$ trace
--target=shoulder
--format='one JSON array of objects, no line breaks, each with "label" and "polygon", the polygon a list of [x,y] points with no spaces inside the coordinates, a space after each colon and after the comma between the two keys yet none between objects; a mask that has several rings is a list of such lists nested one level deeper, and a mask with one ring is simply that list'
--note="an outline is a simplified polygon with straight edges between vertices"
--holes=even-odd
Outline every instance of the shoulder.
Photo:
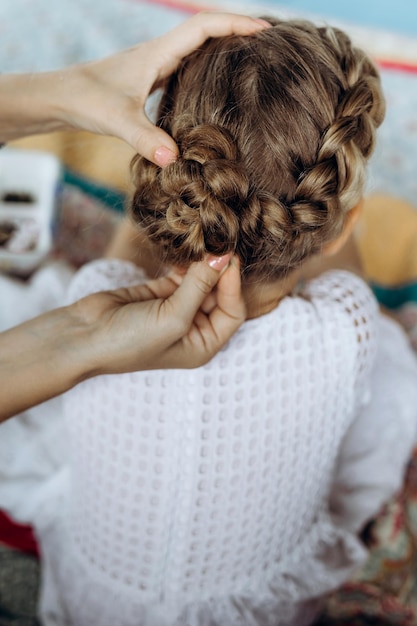
[{"label": "shoulder", "polygon": [[352,328],[359,342],[363,339],[362,334],[378,326],[379,308],[375,297],[365,281],[351,272],[339,270],[327,272],[321,276],[305,284],[300,290],[300,296],[311,303],[318,317],[324,320],[329,316],[343,325]]},{"label": "shoulder", "polygon": [[376,299],[366,282],[358,276],[348,271],[342,270],[335,270],[326,272],[320,276],[305,283],[300,290],[300,294],[307,299],[315,302],[317,306],[328,306],[341,305],[337,307],[348,313],[351,306],[356,310],[365,308],[369,309],[370,313],[376,313],[378,306]]},{"label": "shoulder", "polygon": [[120,288],[147,281],[147,276],[143,269],[128,261],[116,259],[100,259],[84,265],[75,275],[70,284],[67,296],[67,302],[73,302],[86,296],[92,293]]},{"label": "shoulder", "polygon": [[326,336],[326,342],[334,344],[335,348],[345,353],[346,363],[351,362],[354,368],[356,382],[368,379],[375,360],[379,338],[379,306],[371,290],[364,280],[348,271],[338,270],[328,272],[306,284],[301,291],[301,296],[310,302]]}]

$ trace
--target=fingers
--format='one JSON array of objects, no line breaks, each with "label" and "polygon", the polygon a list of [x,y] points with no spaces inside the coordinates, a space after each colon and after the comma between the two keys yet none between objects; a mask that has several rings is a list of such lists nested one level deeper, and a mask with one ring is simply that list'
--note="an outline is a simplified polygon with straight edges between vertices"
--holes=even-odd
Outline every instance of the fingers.
[{"label": "fingers", "polygon": [[217,305],[212,311],[209,316],[211,325],[220,344],[224,344],[243,322],[246,317],[246,309],[241,289],[241,278],[239,261],[237,257],[233,257],[229,266],[226,271],[222,274],[217,284]]},{"label": "fingers", "polygon": [[167,315],[173,315],[180,319],[185,326],[191,326],[194,318],[201,305],[218,281],[221,272],[227,265],[231,258],[231,254],[227,254],[222,257],[212,258],[192,265],[186,274],[180,286],[166,302],[167,306]]},{"label": "fingers", "polygon": [[234,34],[243,35],[249,35],[270,26],[266,21],[253,18],[247,16],[225,13],[211,13],[201,12],[186,21],[173,30],[167,33],[162,39],[167,56],[172,61],[163,67],[161,76],[165,76],[172,72],[182,58],[204,43],[205,40],[210,37],[221,37]]},{"label": "fingers", "polygon": [[[184,276],[166,277],[141,285],[124,288],[100,294],[94,294],[94,298],[101,297],[99,304],[103,310],[109,310],[112,327],[123,328],[119,336],[129,338],[122,345],[123,351],[117,349],[122,358],[118,361],[112,357],[110,372],[140,369],[197,367],[206,363],[222,348],[245,319],[245,309],[241,292],[239,263],[233,258],[230,266],[226,267],[232,256],[228,254],[220,258],[211,258],[191,266]],[[217,283],[216,302],[208,316],[200,307]],[[142,331],[139,360],[136,342],[132,337],[136,337],[138,328]],[[126,351],[131,354],[131,363],[126,358]],[[99,313],[100,319],[104,319],[103,313]]]},{"label": "fingers", "polygon": [[132,303],[137,302],[137,303],[151,300],[160,299],[164,300],[168,298],[176,291],[178,284],[171,278],[168,276],[155,279],[143,284],[132,286],[117,290],[113,293],[119,294],[128,302]]},{"label": "fingers", "polygon": [[124,126],[118,128],[118,134],[126,141],[140,154],[150,161],[161,167],[165,167],[176,160],[178,156],[178,147],[172,138],[164,131],[153,124],[143,112],[137,117],[133,114],[124,120]]},{"label": "fingers", "polygon": [[241,282],[240,263],[238,257],[234,256],[232,258],[228,268],[221,276],[217,285],[217,305],[222,311],[227,312],[230,316],[240,318],[245,313],[241,288]]},{"label": "fingers", "polygon": [[[266,21],[245,16],[225,13],[206,13],[202,12],[192,17],[176,28],[151,43],[156,46],[155,53],[160,59],[159,63],[158,80],[165,78],[175,70],[184,57],[203,44],[208,37],[220,37],[234,34],[249,35],[270,26]],[[162,167],[172,163],[178,157],[178,149],[172,139],[162,130],[151,126],[149,120],[142,119],[139,137],[129,141],[134,148],[147,159]]]},{"label": "fingers", "polygon": [[183,340],[174,344],[169,352],[172,364],[180,362],[182,366],[193,367],[200,366],[207,362],[223,347],[244,321],[246,317],[246,311],[241,290],[240,268],[237,260],[233,259],[230,265],[221,275],[217,285],[217,303],[208,317],[201,309],[195,314],[192,325],[189,329],[187,334],[183,336]]},{"label": "fingers", "polygon": [[[220,257],[210,257],[203,262],[194,264],[188,272],[172,272],[166,276],[155,279],[142,284],[117,289],[113,291],[114,296],[120,298],[121,302],[129,303],[140,302],[157,299],[164,300],[171,297],[178,289],[179,293],[176,298],[171,298],[170,305],[174,309],[173,313],[184,316],[184,310],[190,313],[187,318],[191,322],[193,318],[192,310],[197,311],[205,300],[211,297],[211,291],[216,284],[222,271],[230,261],[231,254]],[[185,282],[185,286],[179,292],[179,286]],[[223,280],[226,290],[228,282]]]}]

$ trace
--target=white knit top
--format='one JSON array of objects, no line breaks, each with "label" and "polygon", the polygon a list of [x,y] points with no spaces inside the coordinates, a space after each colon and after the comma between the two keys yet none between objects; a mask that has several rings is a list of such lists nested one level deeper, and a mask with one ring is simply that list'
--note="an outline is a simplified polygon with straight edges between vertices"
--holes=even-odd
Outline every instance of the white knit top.
[{"label": "white knit top", "polygon": [[[353,533],[335,522],[328,507],[340,445],[348,428],[369,398],[370,374],[377,344],[377,304],[365,283],[348,272],[330,272],[306,285],[300,294],[286,297],[273,312],[245,323],[229,343],[208,365],[195,370],[157,371],[101,377],[83,383],[66,395],[65,406],[71,446],[71,466],[54,478],[45,497],[43,520],[38,529],[44,558],[44,577],[42,607],[44,623],[83,626],[272,626],[310,623],[317,597],[343,582],[366,553]],[[143,273],[128,262],[103,260],[82,268],[72,284],[71,300],[92,292],[142,281]]]}]

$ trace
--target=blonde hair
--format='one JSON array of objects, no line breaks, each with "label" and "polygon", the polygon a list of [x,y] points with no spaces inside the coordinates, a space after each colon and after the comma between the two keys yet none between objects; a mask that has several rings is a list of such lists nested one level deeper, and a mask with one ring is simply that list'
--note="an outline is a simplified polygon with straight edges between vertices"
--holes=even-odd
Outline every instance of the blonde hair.
[{"label": "blonde hair", "polygon": [[353,46],[346,34],[335,28],[319,28],[308,22],[270,20],[272,27],[250,37],[233,36],[209,40],[203,48],[190,55],[168,82],[159,107],[158,124],[172,135],[179,146],[180,158],[164,170],[138,156],[132,162],[135,186],[131,209],[135,219],[160,249],[166,262],[183,266],[200,259],[207,253],[220,255],[233,250],[240,258],[244,277],[265,280],[281,278],[342,231],[348,211],[358,203],[363,193],[366,163],[374,147],[376,129],[384,118],[384,104],[378,72],[366,54]]}]

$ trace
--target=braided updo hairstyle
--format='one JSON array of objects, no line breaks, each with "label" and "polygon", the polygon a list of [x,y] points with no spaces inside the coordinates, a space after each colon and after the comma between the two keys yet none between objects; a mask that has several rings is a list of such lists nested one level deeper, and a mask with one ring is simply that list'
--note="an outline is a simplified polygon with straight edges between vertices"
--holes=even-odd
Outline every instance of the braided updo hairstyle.
[{"label": "braided updo hairstyle", "polygon": [[232,36],[210,40],[199,50],[190,55],[169,81],[159,107],[158,124],[170,134],[179,145],[180,156],[176,162],[162,169],[137,155],[132,164],[136,191],[132,203],[132,213],[136,221],[159,247],[166,262],[183,266],[202,258],[207,253],[218,255],[233,251],[240,257],[244,279],[271,280],[280,278],[341,233],[348,213],[359,201],[363,193],[366,163],[375,145],[375,131],[384,118],[384,101],[376,68],[364,52],[353,47],[349,39],[342,31],[327,27],[319,28],[308,22],[268,20],[274,26],[249,37]]}]

